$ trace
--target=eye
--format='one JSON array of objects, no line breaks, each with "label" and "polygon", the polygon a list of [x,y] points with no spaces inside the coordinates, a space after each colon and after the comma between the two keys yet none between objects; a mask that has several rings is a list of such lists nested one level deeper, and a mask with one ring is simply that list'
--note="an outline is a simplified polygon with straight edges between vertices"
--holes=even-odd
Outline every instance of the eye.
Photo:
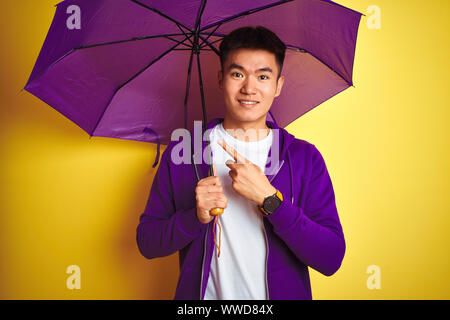
[{"label": "eye", "polygon": [[242,74],[237,72],[233,72],[232,75],[232,76],[237,75],[241,75],[242,77]]},{"label": "eye", "polygon": [[267,77],[269,76],[264,75],[259,76],[261,77],[265,77],[267,78],[262,80],[270,79]]}]

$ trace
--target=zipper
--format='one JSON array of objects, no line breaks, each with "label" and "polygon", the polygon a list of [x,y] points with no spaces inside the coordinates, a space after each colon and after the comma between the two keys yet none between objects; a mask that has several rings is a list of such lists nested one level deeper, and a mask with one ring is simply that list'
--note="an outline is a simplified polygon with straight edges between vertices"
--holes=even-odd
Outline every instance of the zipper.
[{"label": "zipper", "polygon": [[[265,276],[266,292],[267,300],[270,300],[270,297],[268,283],[268,275],[267,266],[268,262],[269,250],[268,239],[264,221],[263,219],[263,226],[264,234],[266,242],[266,252],[265,271]],[[269,181],[270,182],[273,180],[280,170],[284,163],[284,159],[281,164],[275,173]]]},{"label": "zipper", "polygon": [[204,239],[204,249],[202,263],[201,275],[200,292],[200,300],[203,300],[203,296],[202,292],[203,288],[204,268],[205,258],[207,248],[206,247],[207,242],[207,238],[209,231],[210,224],[208,224]]}]

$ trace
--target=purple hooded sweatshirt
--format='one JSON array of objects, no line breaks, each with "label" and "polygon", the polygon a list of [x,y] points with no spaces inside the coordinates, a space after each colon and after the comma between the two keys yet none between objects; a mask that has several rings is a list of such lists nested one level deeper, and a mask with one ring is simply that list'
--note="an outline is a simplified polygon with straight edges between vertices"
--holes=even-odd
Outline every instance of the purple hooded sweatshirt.
[{"label": "purple hooded sweatshirt", "polygon": [[[266,287],[268,299],[287,300],[312,299],[308,266],[327,276],[331,276],[339,269],[345,253],[345,241],[336,206],[332,183],[323,158],[318,150],[314,145],[303,140],[297,139],[283,128],[279,128],[274,122],[266,121],[267,126],[273,129],[279,129],[274,138],[279,140],[279,160],[271,174],[266,173],[271,160],[270,148],[265,173],[272,185],[282,193],[283,201],[279,208],[269,216],[263,215],[267,251],[266,264]],[[180,273],[174,299],[196,300],[204,298],[214,248],[213,233],[213,221],[207,224],[202,224],[197,217],[195,188],[199,180],[209,176],[209,165],[204,161],[200,164],[191,163],[174,164],[171,160],[171,151],[178,141],[171,141],[161,156],[161,162],[154,178],[146,207],[140,218],[136,236],[138,247],[142,255],[148,259],[167,256],[178,251]],[[217,118],[207,123],[207,129],[211,129],[224,119]],[[202,142],[202,150],[206,149],[206,141]]]}]

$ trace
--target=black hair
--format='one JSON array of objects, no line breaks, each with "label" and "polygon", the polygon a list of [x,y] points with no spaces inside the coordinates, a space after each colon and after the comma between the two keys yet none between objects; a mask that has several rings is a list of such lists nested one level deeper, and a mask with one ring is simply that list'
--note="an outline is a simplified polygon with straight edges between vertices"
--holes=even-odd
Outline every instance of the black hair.
[{"label": "black hair", "polygon": [[220,45],[220,62],[223,71],[224,64],[230,52],[237,49],[260,49],[268,51],[274,54],[275,56],[278,67],[278,79],[280,76],[285,57],[286,46],[274,32],[262,26],[247,26],[236,29],[232,31],[224,37]]}]

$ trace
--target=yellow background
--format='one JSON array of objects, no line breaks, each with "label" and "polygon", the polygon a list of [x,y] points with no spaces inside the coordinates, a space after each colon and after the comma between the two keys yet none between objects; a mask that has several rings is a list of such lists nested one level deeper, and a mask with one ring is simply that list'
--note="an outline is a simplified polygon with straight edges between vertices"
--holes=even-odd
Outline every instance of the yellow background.
[{"label": "yellow background", "polygon": [[[323,155],[333,182],[337,204],[347,243],[347,250],[341,269],[330,278],[311,270],[313,299],[450,299],[449,233],[450,228],[449,175],[449,59],[450,1],[337,0],[342,4],[363,13],[358,37],[354,74],[354,85],[286,127],[296,137],[314,143]],[[0,147],[0,299],[172,299],[178,275],[178,254],[148,261],[139,254],[135,240],[135,232],[139,216],[144,209],[156,169],[151,168],[156,150],[155,144],[104,138],[89,138],[84,131],[38,99],[22,89],[27,81],[53,18],[56,0],[7,1],[2,4],[0,66],[1,73],[0,98]],[[81,290],[66,289],[66,267],[77,264],[81,270]],[[366,268],[375,264],[381,269],[381,289],[368,290]],[[381,30],[369,29],[366,24],[369,17],[367,7],[377,5],[381,10]]]}]

